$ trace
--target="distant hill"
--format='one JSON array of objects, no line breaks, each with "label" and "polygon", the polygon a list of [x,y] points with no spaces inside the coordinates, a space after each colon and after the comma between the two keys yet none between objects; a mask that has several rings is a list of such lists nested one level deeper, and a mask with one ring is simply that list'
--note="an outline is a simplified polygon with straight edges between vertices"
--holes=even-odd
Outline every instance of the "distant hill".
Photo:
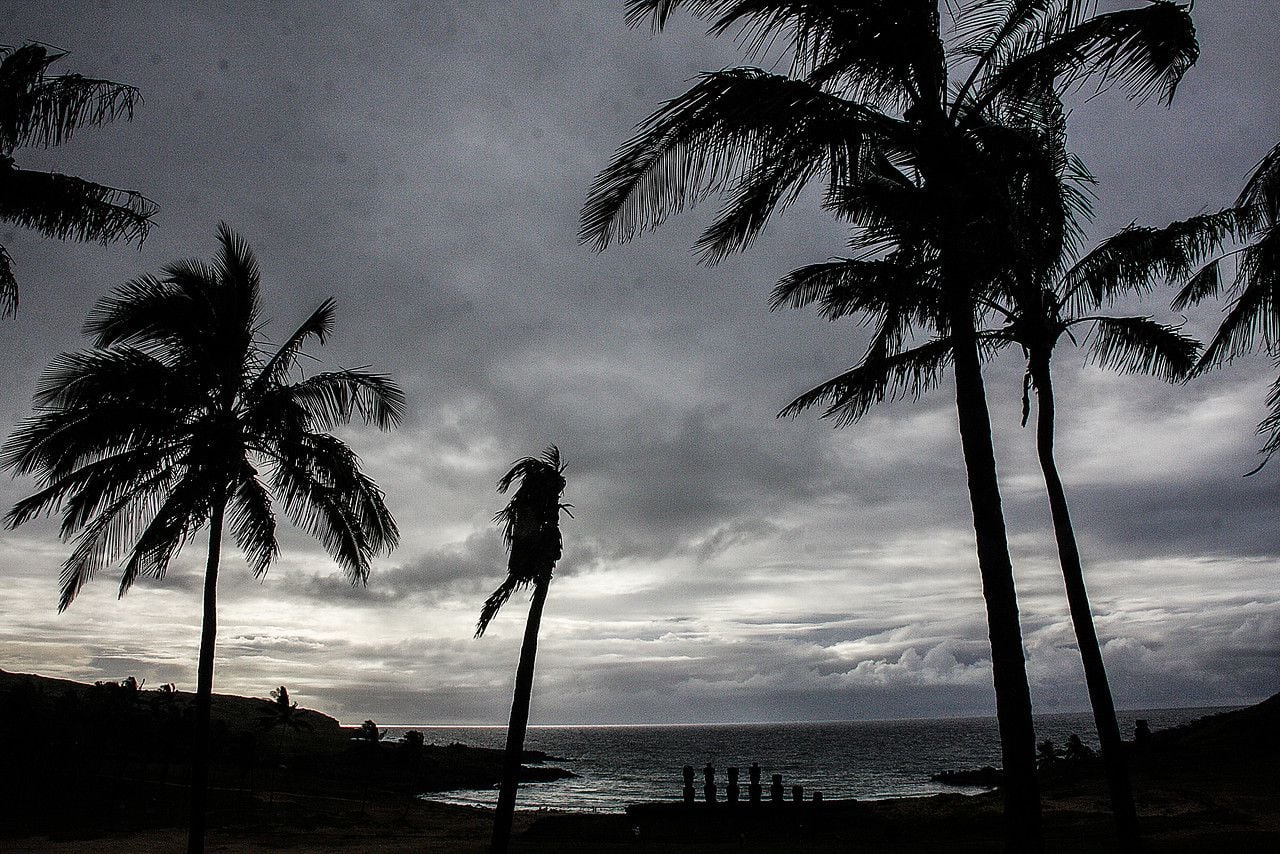
[{"label": "distant hill", "polygon": [[[0,670],[0,744],[4,744],[4,774],[0,774],[0,833],[84,821],[92,825],[123,813],[144,824],[182,823],[194,716],[194,695],[164,686],[149,689],[133,680],[90,684]],[[284,792],[365,802],[387,795],[401,796],[459,788],[490,788],[500,781],[502,750],[358,738],[360,731],[318,711],[298,709],[291,725],[283,725],[272,701],[215,693],[211,709],[211,781],[216,797],[237,802],[236,810],[248,809],[258,796]],[[526,751],[526,782],[572,776],[559,769],[541,766],[544,755]],[[76,815],[69,816],[62,805],[76,802]]]},{"label": "distant hill", "polygon": [[1208,716],[1177,727],[1157,731],[1152,734],[1152,749],[1158,752],[1211,752],[1225,755],[1234,753],[1254,761],[1280,754],[1280,693],[1256,705]]}]

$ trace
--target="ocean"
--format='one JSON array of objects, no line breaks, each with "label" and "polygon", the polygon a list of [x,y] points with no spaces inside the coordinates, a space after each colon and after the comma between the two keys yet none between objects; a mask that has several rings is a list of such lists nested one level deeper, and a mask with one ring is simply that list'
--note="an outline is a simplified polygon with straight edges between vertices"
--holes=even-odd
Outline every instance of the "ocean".
[{"label": "ocean", "polygon": [[[518,808],[618,812],[631,803],[680,799],[683,784],[681,772],[686,763],[696,769],[695,787],[701,799],[702,767],[710,762],[716,769],[722,799],[729,766],[740,767],[740,786],[745,800],[749,765],[759,763],[766,798],[771,775],[781,773],[788,799],[792,784],[804,785],[806,795],[817,789],[826,797],[868,799],[950,792],[977,793],[982,789],[941,785],[928,778],[937,771],[1000,765],[998,729],[994,718],[765,724],[529,727],[525,747],[549,754],[547,764],[568,770],[579,776],[554,782],[520,784]],[[506,736],[504,727],[435,726],[391,728],[389,737],[398,737],[409,728],[423,732],[427,743],[503,748]],[[1062,747],[1071,732],[1093,747],[1097,745],[1091,713],[1036,715],[1037,740],[1050,739]],[[1174,726],[1226,709],[1164,709],[1119,712],[1121,732],[1131,738],[1136,719],[1147,719],[1153,731]],[[425,799],[455,804],[493,806],[496,802],[496,788],[424,794]]]}]

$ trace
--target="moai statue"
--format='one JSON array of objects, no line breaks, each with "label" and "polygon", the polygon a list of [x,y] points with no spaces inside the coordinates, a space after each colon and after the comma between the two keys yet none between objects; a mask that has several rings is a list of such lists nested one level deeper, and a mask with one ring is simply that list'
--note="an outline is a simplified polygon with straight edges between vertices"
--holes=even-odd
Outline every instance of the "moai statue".
[{"label": "moai statue", "polygon": [[728,777],[728,784],[726,790],[726,801],[731,804],[736,804],[739,799],[739,784],[738,786],[739,770],[737,767],[731,767],[727,769]]},{"label": "moai statue", "polygon": [[683,799],[686,804],[694,804],[695,798],[694,777],[695,773],[692,765],[685,765],[683,768],[683,778],[684,782],[683,793]]},{"label": "moai statue", "polygon": [[775,803],[782,803],[783,799],[783,787],[781,774],[772,774],[771,797],[771,801]]},{"label": "moai statue", "polygon": [[757,763],[753,763],[749,770],[749,777],[750,781],[749,788],[749,799],[752,804],[757,804],[761,802],[762,788],[760,782],[760,775],[761,771]]},{"label": "moai statue", "polygon": [[816,805],[821,805],[823,802],[823,793],[819,790],[815,790],[812,795],[812,802]]},{"label": "moai statue", "polygon": [[709,763],[703,768],[704,780],[704,796],[707,803],[712,804],[716,803],[717,799],[717,787],[715,783],[715,768]]}]

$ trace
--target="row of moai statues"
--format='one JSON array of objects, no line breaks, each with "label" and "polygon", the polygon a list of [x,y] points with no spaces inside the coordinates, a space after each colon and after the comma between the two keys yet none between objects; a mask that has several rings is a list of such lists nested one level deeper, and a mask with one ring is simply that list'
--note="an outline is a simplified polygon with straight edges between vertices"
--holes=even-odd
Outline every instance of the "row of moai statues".
[{"label": "row of moai statues", "polygon": [[[703,770],[704,781],[703,792],[705,802],[709,804],[718,803],[718,788],[715,780],[716,768],[708,763]],[[759,804],[762,800],[763,789],[760,782],[761,770],[756,762],[748,770],[749,774],[748,797],[750,803]],[[725,791],[726,803],[735,804],[740,801],[739,768],[730,766],[727,770],[728,782]],[[696,792],[694,786],[695,771],[692,765],[686,765],[683,769],[683,801],[689,805],[696,801]],[[770,789],[770,801],[774,803],[784,803],[784,788],[781,774],[773,774]],[[792,785],[791,790],[791,798],[794,803],[804,802],[804,788],[800,785]],[[813,791],[812,802],[818,804],[822,803],[823,795],[821,791]]]}]

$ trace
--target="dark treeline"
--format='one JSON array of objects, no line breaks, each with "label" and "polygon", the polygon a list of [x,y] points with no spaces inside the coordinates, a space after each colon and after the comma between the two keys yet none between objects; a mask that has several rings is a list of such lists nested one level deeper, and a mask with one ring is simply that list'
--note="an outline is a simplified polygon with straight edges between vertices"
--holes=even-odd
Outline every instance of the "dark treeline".
[{"label": "dark treeline", "polygon": [[[0,738],[4,745],[5,774],[0,775],[0,836],[20,836],[36,833],[59,835],[182,825],[187,821],[195,695],[166,685],[151,689],[132,678],[92,685],[0,671]],[[427,744],[421,732],[411,732],[402,741],[368,737],[368,729],[383,734],[372,721],[364,727],[342,727],[333,717],[294,706],[290,716],[294,725],[281,724],[279,701],[214,694],[209,739],[210,824],[272,825],[283,797],[302,795],[331,802],[336,820],[360,813],[371,802],[457,788],[487,788],[497,784],[502,774],[503,750]],[[555,779],[566,772],[541,765],[545,755],[526,751],[523,780]]]}]

